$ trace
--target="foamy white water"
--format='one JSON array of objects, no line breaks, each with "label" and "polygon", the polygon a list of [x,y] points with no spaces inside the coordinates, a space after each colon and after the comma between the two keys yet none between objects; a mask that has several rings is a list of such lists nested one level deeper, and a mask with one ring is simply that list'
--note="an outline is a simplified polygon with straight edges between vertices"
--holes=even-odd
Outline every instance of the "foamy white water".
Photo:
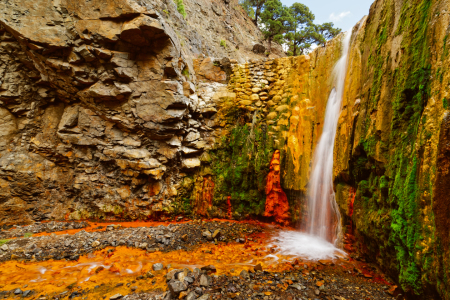
[{"label": "foamy white water", "polygon": [[336,203],[332,179],[333,175],[333,158],[334,144],[339,116],[341,109],[344,90],[351,36],[351,30],[344,35],[342,56],[334,67],[333,72],[334,87],[331,92],[328,101],[326,109],[323,131],[315,151],[309,186],[308,209],[308,217],[304,225],[304,229],[311,235],[319,237],[338,246],[341,233],[341,228],[340,213]]},{"label": "foamy white water", "polygon": [[331,243],[320,237],[296,231],[280,231],[277,236],[274,237],[271,246],[277,246],[278,248],[277,254],[279,254],[298,257],[305,260],[313,260],[311,261],[330,259],[346,256],[346,253],[336,247]]}]

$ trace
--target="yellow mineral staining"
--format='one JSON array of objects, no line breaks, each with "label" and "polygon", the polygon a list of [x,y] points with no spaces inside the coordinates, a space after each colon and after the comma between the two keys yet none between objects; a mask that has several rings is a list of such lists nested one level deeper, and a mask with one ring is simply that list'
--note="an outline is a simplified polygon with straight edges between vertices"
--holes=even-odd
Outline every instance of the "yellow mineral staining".
[{"label": "yellow mineral staining", "polygon": [[294,179],[292,183],[300,184],[300,189],[306,192],[306,186],[309,179],[310,163],[312,159],[313,151],[313,131],[315,119],[314,116],[314,108],[310,106],[311,104],[310,99],[305,99],[298,104],[293,110],[290,119],[290,124],[287,147],[290,153],[290,158],[294,166],[294,171],[292,175]]}]

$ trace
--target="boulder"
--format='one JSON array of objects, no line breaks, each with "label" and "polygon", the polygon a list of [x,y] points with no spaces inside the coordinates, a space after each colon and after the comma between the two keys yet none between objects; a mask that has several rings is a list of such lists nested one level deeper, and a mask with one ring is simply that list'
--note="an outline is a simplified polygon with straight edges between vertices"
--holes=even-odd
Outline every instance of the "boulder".
[{"label": "boulder", "polygon": [[249,274],[247,270],[242,270],[240,273],[240,277],[244,279],[248,279],[250,278]]},{"label": "boulder", "polygon": [[258,101],[259,99],[259,95],[257,94],[252,94],[250,98],[252,101]]},{"label": "boulder", "polygon": [[88,89],[86,91],[80,92],[80,95],[85,97],[92,98],[99,100],[107,101],[116,100],[123,100],[132,94],[132,91],[128,85],[122,83],[116,82],[112,84],[108,83],[98,82],[93,85]]},{"label": "boulder", "polygon": [[168,37],[165,32],[163,27],[159,21],[146,15],[141,15],[141,16],[124,23],[122,31],[120,36],[122,40],[126,41],[134,45],[142,47],[146,46],[150,46],[151,42],[160,38],[164,37]]},{"label": "boulder", "polygon": [[168,284],[169,289],[172,295],[175,296],[182,292],[183,291],[187,290],[187,285],[183,282],[176,280],[171,280]]},{"label": "boulder", "polygon": [[213,60],[209,57],[202,61],[196,70],[198,76],[210,81],[218,82],[222,83],[226,83],[227,77],[225,72],[219,67],[214,64]]},{"label": "boulder", "polygon": [[278,116],[277,112],[273,112],[269,113],[266,117],[267,120],[272,120],[276,118]]},{"label": "boulder", "polygon": [[209,287],[210,283],[210,277],[204,274],[203,273],[200,277],[200,282],[199,280],[200,286],[206,287]]},{"label": "boulder", "polygon": [[255,44],[253,47],[252,51],[257,54],[264,54],[266,51],[266,49],[264,45],[260,44]]},{"label": "boulder", "polygon": [[164,267],[165,266],[161,263],[156,263],[152,265],[152,266],[153,271],[159,271],[163,269]]},{"label": "boulder", "polygon": [[182,160],[182,167],[186,169],[193,169],[199,167],[201,164],[201,162],[199,158],[187,158]]}]

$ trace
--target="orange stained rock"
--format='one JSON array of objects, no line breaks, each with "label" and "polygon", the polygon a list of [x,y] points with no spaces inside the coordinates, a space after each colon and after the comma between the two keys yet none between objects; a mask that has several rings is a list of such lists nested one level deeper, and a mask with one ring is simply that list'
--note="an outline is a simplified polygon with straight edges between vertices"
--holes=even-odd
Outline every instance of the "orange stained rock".
[{"label": "orange stained rock", "polygon": [[227,215],[230,220],[232,217],[232,211],[231,200],[231,196],[228,196],[227,199]]},{"label": "orange stained rock", "polygon": [[269,217],[275,217],[276,222],[285,225],[288,223],[289,215],[289,205],[287,197],[285,193],[281,188],[280,171],[280,154],[279,150],[276,150],[273,155],[270,165],[270,171],[267,178],[266,189],[266,200],[265,211],[264,216]]},{"label": "orange stained rock", "polygon": [[[313,130],[315,123],[315,109],[311,105],[311,101],[308,99],[304,99],[292,110],[292,114],[290,118],[290,125],[287,144],[288,150],[288,159],[294,167],[290,175],[291,180],[288,180],[288,187],[295,189],[299,189],[306,192],[309,179],[310,165],[312,158],[315,139]],[[291,101],[297,101],[299,97],[296,94]]]},{"label": "orange stained rock", "polygon": [[215,185],[213,181],[211,176],[205,176],[202,181],[197,183],[195,192],[194,211],[199,215],[206,216],[208,213],[208,209],[212,207],[212,203],[214,194],[214,189]]},{"label": "orange stained rock", "polygon": [[349,194],[349,198],[350,198],[348,203],[349,209],[349,217],[352,217],[353,213],[355,197],[356,197],[356,189],[354,187],[350,187]]}]

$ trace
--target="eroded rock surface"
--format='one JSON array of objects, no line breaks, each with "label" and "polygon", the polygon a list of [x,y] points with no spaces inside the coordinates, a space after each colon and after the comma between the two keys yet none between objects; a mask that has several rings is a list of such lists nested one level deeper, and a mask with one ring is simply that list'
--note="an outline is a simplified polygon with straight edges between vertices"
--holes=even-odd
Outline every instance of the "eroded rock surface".
[{"label": "eroded rock surface", "polygon": [[[232,2],[185,1],[187,16],[183,18],[173,1],[60,1],[40,0],[35,2],[8,1],[0,4],[0,177],[0,224],[28,223],[47,219],[112,218],[145,219],[164,212],[172,212],[182,179],[201,167],[201,154],[213,145],[215,138],[216,93],[227,80],[226,71],[214,65],[214,60],[202,56],[228,57],[236,61],[258,56],[251,51],[253,44],[261,41],[261,33]],[[204,82],[199,85],[194,71],[194,61],[197,57],[203,61]],[[220,46],[220,39],[228,40],[227,47]],[[234,30],[238,27],[246,30]]]}]

